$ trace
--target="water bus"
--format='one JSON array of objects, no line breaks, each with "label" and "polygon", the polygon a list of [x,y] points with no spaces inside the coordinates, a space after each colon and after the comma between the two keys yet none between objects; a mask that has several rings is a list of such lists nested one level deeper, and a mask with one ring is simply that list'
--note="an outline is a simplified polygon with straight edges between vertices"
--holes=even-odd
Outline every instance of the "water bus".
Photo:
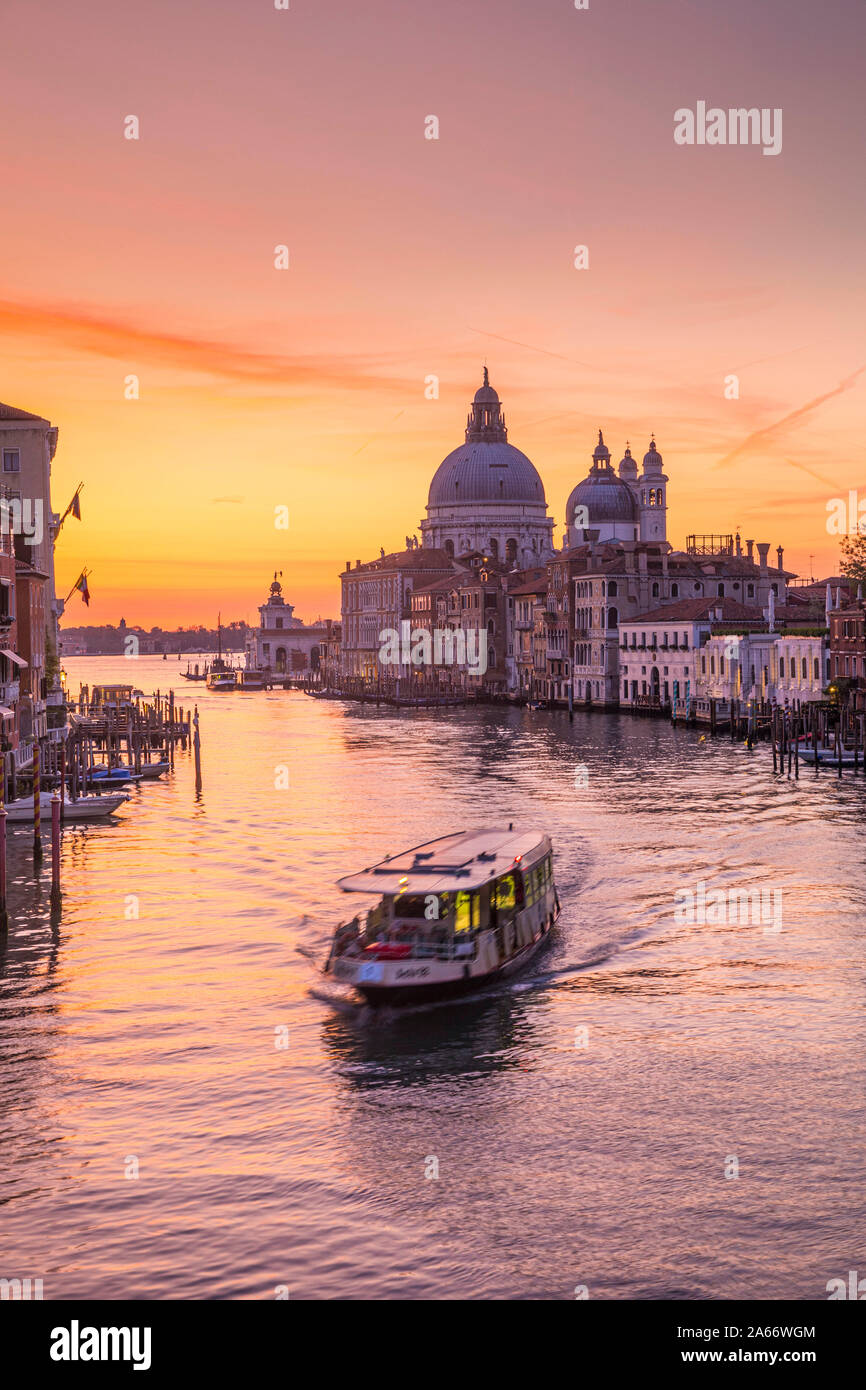
[{"label": "water bus", "polygon": [[559,915],[560,906],[554,882],[551,841],[547,834],[507,828],[460,831],[398,854],[337,882],[341,891],[379,895],[379,900],[365,915],[337,928],[324,969],[337,980],[355,987],[372,1005],[420,1002],[465,994],[521,969],[540,946]]}]

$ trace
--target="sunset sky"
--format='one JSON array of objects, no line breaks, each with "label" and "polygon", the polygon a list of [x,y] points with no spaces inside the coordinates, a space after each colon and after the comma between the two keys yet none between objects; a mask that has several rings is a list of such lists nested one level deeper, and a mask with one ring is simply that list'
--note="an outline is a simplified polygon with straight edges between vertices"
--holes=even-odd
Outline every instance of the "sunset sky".
[{"label": "sunset sky", "polygon": [[[866,381],[862,76],[866,12],[860,0],[653,0],[593,0],[584,12],[567,0],[293,0],[287,12],[267,0],[86,0],[76,7],[3,0],[0,126],[6,192],[0,262],[0,400],[46,416],[60,428],[52,501],[61,512],[81,479],[83,521],[66,523],[56,551],[61,597],[87,563],[94,603],[70,602],[65,622],[193,623],[254,616],[276,567],[300,617],[337,615],[343,563],[398,548],[423,516],[429,478],[459,441],[484,360],[504,403],[510,438],[539,468],[560,542],[567,494],[587,470],[599,426],[617,461],[627,440],[640,458],[654,429],[669,478],[669,538],[679,546],[689,531],[732,531],[785,546],[786,567],[819,576],[837,570],[838,541],[826,533],[827,500],[866,486],[862,449]],[[673,112],[696,105],[783,108],[783,148],[676,146]],[[140,377],[140,400],[124,400],[124,378]],[[290,269],[274,269],[274,247],[289,245]],[[589,270],[573,268],[575,245],[589,246]],[[274,529],[274,507],[289,507],[289,531]],[[739,375],[740,399],[724,399],[727,375]],[[139,117],[140,140],[124,139],[126,116]],[[425,400],[424,379],[440,377],[440,399]],[[439,117],[440,139],[425,140],[426,116]]]}]

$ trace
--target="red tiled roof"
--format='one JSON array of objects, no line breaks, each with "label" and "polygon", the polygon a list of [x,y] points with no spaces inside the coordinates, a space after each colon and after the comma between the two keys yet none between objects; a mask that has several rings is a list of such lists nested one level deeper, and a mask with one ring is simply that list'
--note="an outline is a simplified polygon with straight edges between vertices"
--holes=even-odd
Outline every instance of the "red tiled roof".
[{"label": "red tiled roof", "polygon": [[716,609],[721,609],[721,621],[726,623],[734,621],[753,622],[764,622],[764,616],[761,610],[744,606],[732,599],[724,597],[698,597],[693,599],[680,600],[667,606],[655,609],[648,613],[631,617],[623,617],[620,622],[620,626],[627,626],[641,623],[712,620],[711,615]]},{"label": "red tiled roof", "polygon": [[46,423],[41,416],[27,412],[15,407],[0,403],[0,420],[5,420],[38,421]]}]

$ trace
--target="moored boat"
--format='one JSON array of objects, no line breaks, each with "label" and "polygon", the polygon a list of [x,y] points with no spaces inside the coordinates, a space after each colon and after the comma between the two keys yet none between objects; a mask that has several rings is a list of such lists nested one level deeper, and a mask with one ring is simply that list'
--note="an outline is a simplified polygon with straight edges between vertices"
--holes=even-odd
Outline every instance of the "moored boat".
[{"label": "moored boat", "polygon": [[460,831],[409,850],[337,882],[342,891],[382,895],[366,915],[336,929],[325,969],[336,979],[354,987],[373,1005],[421,1002],[465,994],[521,969],[539,947],[558,916],[560,907],[554,881],[551,842],[547,835],[507,828]]},{"label": "moored boat", "polygon": [[[103,818],[111,814],[129,799],[129,794],[121,791],[113,791],[102,795],[84,795],[76,799],[66,798],[63,808],[63,817],[65,822],[90,820]],[[31,795],[8,803],[5,808],[10,822],[34,822],[34,799]],[[40,797],[40,820],[50,820],[52,796],[44,791]]]}]

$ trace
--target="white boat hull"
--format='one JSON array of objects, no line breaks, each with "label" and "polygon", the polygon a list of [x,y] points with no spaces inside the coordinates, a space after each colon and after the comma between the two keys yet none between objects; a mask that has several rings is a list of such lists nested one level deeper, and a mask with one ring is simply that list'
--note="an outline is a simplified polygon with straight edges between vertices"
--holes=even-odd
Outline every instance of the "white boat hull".
[{"label": "white boat hull", "polygon": [[[66,799],[63,808],[63,822],[101,819],[114,812],[130,798],[126,792],[111,792],[103,795],[83,796],[76,800]],[[34,801],[31,795],[8,804],[6,808],[9,823],[32,823],[34,819]],[[51,820],[51,794],[43,794],[40,798],[40,820]]]},{"label": "white boat hull", "polygon": [[558,908],[532,939],[520,944],[512,954],[502,959],[496,945],[494,931],[484,932],[480,938],[476,957],[441,960],[410,957],[390,960],[366,960],[348,956],[335,957],[331,966],[333,977],[343,983],[353,986],[374,1006],[419,1003],[461,996],[484,988],[521,970],[545,941],[549,929],[558,915]]}]

